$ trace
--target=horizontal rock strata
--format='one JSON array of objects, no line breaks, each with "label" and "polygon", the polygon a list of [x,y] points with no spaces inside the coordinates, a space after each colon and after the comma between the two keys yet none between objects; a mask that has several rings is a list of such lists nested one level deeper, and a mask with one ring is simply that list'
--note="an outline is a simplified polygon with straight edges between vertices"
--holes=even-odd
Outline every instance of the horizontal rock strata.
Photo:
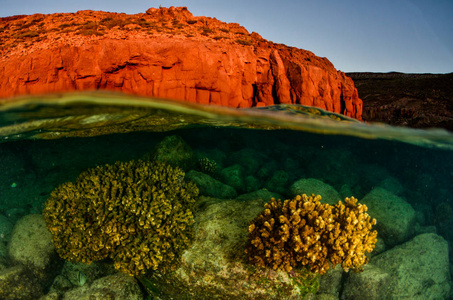
[{"label": "horizontal rock strata", "polygon": [[133,15],[88,11],[66,14],[21,16],[0,19],[0,83],[0,98],[23,95],[80,90],[101,90],[119,91],[139,95],[177,99],[197,103],[241,107],[264,106],[276,104],[300,104],[318,107],[359,119],[362,113],[362,103],[352,80],[333,66],[326,58],[321,58],[308,51],[270,42],[255,33],[250,34],[238,24],[221,22],[213,18],[195,17],[185,8],[172,8],[150,9],[145,13]]}]

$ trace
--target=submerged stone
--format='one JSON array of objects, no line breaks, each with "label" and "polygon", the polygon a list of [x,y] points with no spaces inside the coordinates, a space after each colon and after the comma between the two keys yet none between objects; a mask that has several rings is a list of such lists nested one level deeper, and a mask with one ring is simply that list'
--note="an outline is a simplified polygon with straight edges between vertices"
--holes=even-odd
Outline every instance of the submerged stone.
[{"label": "submerged stone", "polygon": [[124,274],[118,273],[118,274],[107,276],[94,281],[91,285],[85,285],[67,292],[63,295],[63,300],[80,300],[103,299],[116,299],[139,300],[143,300],[143,295],[135,278]]},{"label": "submerged stone", "polygon": [[447,299],[449,296],[451,283],[450,278],[448,252],[448,244],[443,238],[435,234],[429,233],[419,235],[407,242],[372,258],[369,264],[362,273],[355,274],[351,274],[345,284],[341,299]]},{"label": "submerged stone", "polygon": [[400,197],[378,186],[365,196],[361,201],[362,203],[367,205],[369,214],[378,220],[376,227],[379,233],[379,236],[384,239],[386,245],[392,246],[403,243],[413,234],[415,223],[415,211],[410,204]]},{"label": "submerged stone", "polygon": [[242,201],[235,200],[223,201],[214,198],[200,197],[200,210],[196,215],[195,220],[196,235],[194,243],[183,253],[180,266],[176,271],[163,274],[156,272],[149,272],[147,277],[140,279],[152,296],[162,299],[280,299],[300,299],[310,293],[315,293],[319,285],[319,275],[308,272],[303,269],[296,269],[290,273],[268,269],[257,268],[248,264],[244,252],[249,223],[261,211],[265,201],[261,199]]},{"label": "submerged stone", "polygon": [[313,178],[306,178],[308,179],[303,178],[293,183],[290,187],[290,196],[293,197],[297,195],[305,194],[309,196],[313,194],[322,196],[321,202],[333,205],[337,204],[341,199],[339,193],[331,186],[327,184],[320,180]]},{"label": "submerged stone", "polygon": [[213,197],[223,199],[231,199],[236,197],[237,193],[234,188],[219,181],[207,174],[193,170],[187,172],[185,178],[194,182],[198,187],[201,195]]},{"label": "submerged stone", "polygon": [[0,299],[12,299],[31,300],[38,299],[43,293],[43,289],[38,279],[34,276],[32,272],[24,266],[20,265],[19,265],[5,269],[0,272]]},{"label": "submerged stone", "polygon": [[8,255],[10,260],[15,264],[22,264],[32,271],[34,275],[45,285],[49,284],[49,280],[53,278],[57,268],[61,262],[55,250],[55,247],[52,241],[51,233],[47,230],[45,222],[41,214],[35,214],[25,216],[18,221],[15,225],[11,235],[11,239],[8,245]]}]

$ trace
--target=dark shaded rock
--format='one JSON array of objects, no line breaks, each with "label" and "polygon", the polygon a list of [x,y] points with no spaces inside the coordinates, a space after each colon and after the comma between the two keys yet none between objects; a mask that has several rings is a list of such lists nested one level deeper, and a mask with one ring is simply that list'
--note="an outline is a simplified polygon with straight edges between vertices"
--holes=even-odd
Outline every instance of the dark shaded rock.
[{"label": "dark shaded rock", "polygon": [[164,138],[155,148],[151,153],[144,156],[144,159],[151,160],[155,160],[166,163],[173,167],[179,167],[186,171],[195,167],[196,163],[194,152],[191,148],[180,136],[176,135],[172,135]]},{"label": "dark shaded rock", "polygon": [[120,273],[108,276],[96,280],[90,285],[86,285],[67,292],[63,295],[63,300],[90,300],[94,299],[98,300],[109,299],[117,299],[140,300],[144,298],[136,279],[133,277]]},{"label": "dark shaded rock", "polygon": [[359,92],[359,96],[363,99],[363,120],[371,122],[380,122],[392,125],[396,125],[407,126],[417,128],[429,128],[434,127],[443,128],[453,131],[453,73],[443,74],[408,74],[391,72],[393,73],[347,73],[354,81]]},{"label": "dark shaded rock", "polygon": [[43,294],[43,289],[37,277],[28,269],[24,266],[18,265],[0,271],[0,299],[17,300],[34,300],[38,298]]},{"label": "dark shaded rock", "polygon": [[185,178],[192,181],[197,184],[201,195],[219,198],[220,199],[229,199],[236,198],[237,194],[236,190],[232,187],[225,184],[219,181],[204,173],[192,170],[186,174]]}]

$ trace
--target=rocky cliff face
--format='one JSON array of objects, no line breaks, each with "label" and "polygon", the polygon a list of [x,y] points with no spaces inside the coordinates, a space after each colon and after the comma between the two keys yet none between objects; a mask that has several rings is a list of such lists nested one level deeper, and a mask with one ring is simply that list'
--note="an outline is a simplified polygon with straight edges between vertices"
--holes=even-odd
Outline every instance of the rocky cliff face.
[{"label": "rocky cliff face", "polygon": [[314,106],[360,119],[362,112],[362,103],[352,80],[333,66],[326,58],[321,58],[308,51],[269,42],[256,33],[249,34],[246,29],[235,23],[225,23],[209,17],[195,17],[185,8],[172,8],[150,9],[144,14],[131,15],[93,11],[82,11],[75,13],[45,15],[17,16],[0,19],[0,98],[22,95],[65,91],[102,89],[126,92],[146,96],[170,98],[205,104],[215,104],[236,107],[263,106],[282,103],[290,103]]}]

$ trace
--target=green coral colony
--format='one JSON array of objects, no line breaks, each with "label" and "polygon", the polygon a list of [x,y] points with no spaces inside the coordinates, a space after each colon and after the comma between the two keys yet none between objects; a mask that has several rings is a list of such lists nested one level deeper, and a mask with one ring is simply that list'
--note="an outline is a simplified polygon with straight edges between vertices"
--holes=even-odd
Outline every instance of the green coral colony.
[{"label": "green coral colony", "polygon": [[135,276],[144,274],[147,269],[158,269],[163,272],[174,269],[183,250],[189,246],[193,235],[193,218],[192,209],[199,191],[194,183],[184,181],[184,172],[179,168],[174,168],[163,163],[137,160],[128,162],[117,162],[112,165],[99,166],[81,173],[75,182],[64,183],[55,189],[46,203],[43,213],[48,228],[52,234],[58,254],[63,258],[70,261],[89,263],[107,258],[112,258],[115,268],[127,274]]}]

